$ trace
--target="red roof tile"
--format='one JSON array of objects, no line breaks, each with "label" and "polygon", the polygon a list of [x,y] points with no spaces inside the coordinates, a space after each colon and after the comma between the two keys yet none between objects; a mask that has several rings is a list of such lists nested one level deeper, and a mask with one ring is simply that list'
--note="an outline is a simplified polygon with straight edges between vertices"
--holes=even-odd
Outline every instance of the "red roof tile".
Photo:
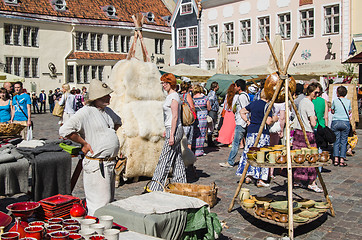
[{"label": "red roof tile", "polygon": [[[155,19],[154,23],[150,23],[146,22],[146,24],[164,26],[168,26],[162,18],[162,17],[171,15],[170,11],[169,11],[161,0],[65,0],[67,9],[66,11],[58,11],[54,9],[50,0],[21,0],[17,5],[5,4],[4,1],[0,0],[0,11],[4,11],[24,13],[33,14],[46,15],[60,17],[78,18],[98,20],[133,22],[131,16],[140,12],[151,12],[155,15]],[[109,5],[116,7],[116,18],[111,18],[106,15],[102,8]]]},{"label": "red roof tile", "polygon": [[69,55],[68,55],[67,59],[78,59],[97,60],[121,60],[126,58],[127,56],[127,54],[121,54],[107,53],[103,53],[85,52],[74,52]]}]

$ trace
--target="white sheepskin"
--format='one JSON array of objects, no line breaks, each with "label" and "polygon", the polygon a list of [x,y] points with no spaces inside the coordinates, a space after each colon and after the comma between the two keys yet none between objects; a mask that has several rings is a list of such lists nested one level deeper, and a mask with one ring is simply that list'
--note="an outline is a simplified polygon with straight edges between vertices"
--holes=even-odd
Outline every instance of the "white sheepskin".
[{"label": "white sheepskin", "polygon": [[160,155],[164,141],[162,137],[164,130],[162,106],[165,98],[160,81],[160,74],[155,64],[142,62],[136,59],[119,61],[113,68],[108,83],[113,90],[110,106],[121,117],[123,125],[117,132],[121,146],[120,151],[123,156],[127,157],[127,162],[124,177],[134,177],[145,176],[152,177]]}]

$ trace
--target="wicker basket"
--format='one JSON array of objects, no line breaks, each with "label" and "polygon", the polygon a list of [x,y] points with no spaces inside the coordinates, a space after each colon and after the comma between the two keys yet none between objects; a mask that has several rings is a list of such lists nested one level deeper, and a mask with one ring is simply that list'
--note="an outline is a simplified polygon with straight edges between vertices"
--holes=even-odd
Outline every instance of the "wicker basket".
[{"label": "wicker basket", "polygon": [[11,124],[0,124],[0,136],[15,136],[19,134],[25,127],[26,126],[22,126],[24,125],[13,123],[9,123]]},{"label": "wicker basket", "polygon": [[151,182],[155,182],[160,185],[163,189],[164,193],[165,192],[197,198],[206,202],[210,207],[211,209],[217,202],[217,193],[218,189],[214,181],[211,185],[203,185],[184,183],[169,183],[164,186],[159,182],[155,180],[150,180],[146,185],[144,188],[144,192],[143,193],[151,192],[151,191],[148,187],[148,186]]}]

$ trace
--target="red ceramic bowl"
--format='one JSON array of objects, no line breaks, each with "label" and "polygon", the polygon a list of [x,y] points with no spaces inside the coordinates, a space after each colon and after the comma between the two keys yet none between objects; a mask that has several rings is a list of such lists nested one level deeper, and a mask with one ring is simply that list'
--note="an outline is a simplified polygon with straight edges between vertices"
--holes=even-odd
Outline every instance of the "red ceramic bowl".
[{"label": "red ceramic bowl", "polygon": [[78,233],[80,229],[80,226],[76,225],[70,225],[66,226],[63,228],[64,230],[69,232],[70,233]]},{"label": "red ceramic bowl", "polygon": [[58,232],[54,232],[50,233],[50,236],[51,240],[68,240],[69,238],[69,232],[65,231],[56,231]]},{"label": "red ceramic bowl", "polygon": [[89,239],[92,240],[104,240],[105,238],[105,236],[101,235],[92,235],[94,236],[90,236]]},{"label": "red ceramic bowl", "polygon": [[41,240],[43,237],[44,227],[40,226],[29,226],[31,227],[26,227],[25,229],[26,237],[32,237],[38,239],[36,240]]},{"label": "red ceramic bowl", "polygon": [[30,226],[40,226],[45,227],[45,222],[41,221],[32,221],[34,222],[30,222],[29,225]]},{"label": "red ceramic bowl", "polygon": [[61,231],[62,229],[62,225],[58,224],[54,224],[52,225],[48,225],[46,228],[47,233],[53,233],[51,232]]},{"label": "red ceramic bowl", "polygon": [[20,236],[21,235],[17,232],[8,232],[1,234],[1,239],[8,240],[19,240]]},{"label": "red ceramic bowl", "polygon": [[36,202],[20,202],[12,204],[11,204],[6,207],[7,210],[11,211],[14,216],[17,217],[25,217],[25,218],[29,217],[33,214],[35,209],[37,209],[40,205],[40,203]]},{"label": "red ceramic bowl", "polygon": [[64,220],[63,221],[63,226],[74,225],[80,225],[79,221],[76,219],[66,219]]},{"label": "red ceramic bowl", "polygon": [[80,234],[74,233],[70,233],[69,235],[69,239],[72,240],[81,240],[82,239],[82,235]]}]

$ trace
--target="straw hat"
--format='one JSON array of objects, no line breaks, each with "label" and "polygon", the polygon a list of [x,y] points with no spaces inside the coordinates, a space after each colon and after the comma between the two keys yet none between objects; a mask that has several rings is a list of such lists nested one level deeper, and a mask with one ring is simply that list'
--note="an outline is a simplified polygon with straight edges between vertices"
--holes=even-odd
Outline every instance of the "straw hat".
[{"label": "straw hat", "polygon": [[103,82],[96,79],[92,79],[89,86],[89,101],[93,101],[97,99],[101,98],[107,95],[112,93],[114,91],[105,83],[103,83]]}]

